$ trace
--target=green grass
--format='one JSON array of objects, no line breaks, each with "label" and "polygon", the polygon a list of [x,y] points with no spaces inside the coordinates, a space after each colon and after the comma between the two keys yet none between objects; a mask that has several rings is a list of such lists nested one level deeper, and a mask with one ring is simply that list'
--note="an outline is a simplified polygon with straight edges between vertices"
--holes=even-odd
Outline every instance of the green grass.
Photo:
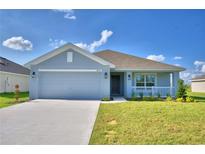
[{"label": "green grass", "polygon": [[205,93],[195,92],[188,92],[188,96],[192,96],[196,101],[201,102],[205,102]]},{"label": "green grass", "polygon": [[129,103],[101,104],[92,135],[90,140],[90,144],[205,144],[205,103],[192,103],[160,102],[127,102]]},{"label": "green grass", "polygon": [[[17,104],[16,100],[15,99],[15,94],[13,93],[0,93],[0,108],[6,107],[12,105]],[[19,103],[29,100],[29,93],[27,92],[21,92],[19,95],[19,100],[18,104]]]}]

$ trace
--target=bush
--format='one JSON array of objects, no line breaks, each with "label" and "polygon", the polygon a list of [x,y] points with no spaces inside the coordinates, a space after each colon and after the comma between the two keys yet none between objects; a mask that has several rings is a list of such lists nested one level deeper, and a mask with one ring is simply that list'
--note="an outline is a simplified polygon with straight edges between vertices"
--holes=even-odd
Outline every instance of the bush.
[{"label": "bush", "polygon": [[186,97],[186,102],[194,102],[194,99],[191,97]]},{"label": "bush", "polygon": [[183,98],[177,98],[176,101],[179,102],[185,102],[185,99]]},{"label": "bush", "polygon": [[143,93],[141,92],[139,93],[140,99],[143,99]]},{"label": "bush", "polygon": [[133,92],[130,100],[133,101],[137,100],[136,94]]},{"label": "bush", "polygon": [[161,97],[160,93],[157,93],[157,97],[160,98],[161,98]]},{"label": "bush", "polygon": [[187,96],[186,89],[186,85],[184,85],[184,81],[180,79],[179,81],[178,79],[178,86],[177,93],[176,94],[177,98],[183,98],[185,100]]},{"label": "bush", "polygon": [[166,99],[166,101],[172,101],[172,97],[171,96],[167,96]]},{"label": "bush", "polygon": [[167,92],[166,97],[171,97],[170,93],[168,93]]},{"label": "bush", "polygon": [[110,101],[110,98],[109,97],[105,97],[100,100],[102,101]]}]

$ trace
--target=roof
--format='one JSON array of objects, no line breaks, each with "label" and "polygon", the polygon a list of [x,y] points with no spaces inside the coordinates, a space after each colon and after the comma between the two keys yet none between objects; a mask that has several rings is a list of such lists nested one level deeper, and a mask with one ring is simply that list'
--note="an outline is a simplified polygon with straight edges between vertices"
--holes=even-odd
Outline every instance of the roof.
[{"label": "roof", "polygon": [[31,65],[35,65],[47,60],[48,59],[49,59],[63,52],[64,52],[69,49],[72,49],[77,52],[97,62],[103,65],[107,65],[111,67],[112,68],[116,67],[111,63],[97,56],[96,56],[88,51],[85,50],[71,43],[68,43],[64,45],[45,54],[25,64],[24,66],[30,68]]},{"label": "roof", "polygon": [[21,74],[29,75],[30,71],[30,70],[24,67],[23,66],[9,60],[5,58],[1,57],[0,58],[0,71],[4,72],[8,72],[12,73]]},{"label": "roof", "polygon": [[119,70],[129,70],[148,71],[184,71],[185,69],[181,67],[176,66],[158,62],[151,60],[143,58],[138,57],[136,56],[130,55],[123,53],[115,51],[109,50],[102,50],[104,51],[95,52],[94,54],[99,57],[114,64],[117,67],[114,69]]},{"label": "roof", "polygon": [[205,81],[205,73],[204,75],[198,76],[192,79],[192,81]]}]

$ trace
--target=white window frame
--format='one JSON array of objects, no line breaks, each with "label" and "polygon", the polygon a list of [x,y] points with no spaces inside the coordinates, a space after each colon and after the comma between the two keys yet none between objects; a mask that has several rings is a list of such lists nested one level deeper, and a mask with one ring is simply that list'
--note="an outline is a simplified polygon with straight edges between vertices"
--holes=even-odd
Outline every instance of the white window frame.
[{"label": "white window frame", "polygon": [[[143,88],[149,87],[153,87],[151,86],[146,86],[146,82],[147,84],[146,80],[146,76],[149,75],[154,75],[155,79],[154,83],[154,87],[158,86],[157,85],[157,73],[135,73],[134,78],[135,76],[134,81],[135,81],[134,84],[136,87],[145,87]],[[137,81],[136,76],[139,75],[143,75],[144,77],[144,86],[136,86]]]},{"label": "white window frame", "polygon": [[67,61],[68,63],[72,63],[73,61],[73,52],[67,52]]}]

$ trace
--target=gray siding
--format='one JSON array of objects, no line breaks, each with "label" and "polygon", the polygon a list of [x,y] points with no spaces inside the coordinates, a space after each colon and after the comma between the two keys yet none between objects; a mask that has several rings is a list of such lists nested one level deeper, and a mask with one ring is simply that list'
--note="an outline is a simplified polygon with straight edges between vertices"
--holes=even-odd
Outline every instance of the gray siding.
[{"label": "gray siding", "polygon": [[[135,81],[134,74],[137,73],[141,73],[139,72],[125,72],[124,75],[124,93],[125,97],[131,97],[132,91],[132,86],[135,86]],[[155,86],[162,87],[170,87],[170,74],[171,72],[157,72],[156,74],[157,76],[157,85]],[[173,72],[172,71],[173,75],[173,96],[175,96],[177,88],[177,83],[179,79],[179,72]],[[128,74],[130,74],[132,79],[133,80],[128,80]],[[150,72],[152,75],[153,73],[154,72]],[[149,72],[145,72],[148,73],[150,73]]]},{"label": "gray siding", "polygon": [[[49,97],[54,98],[72,98],[77,99],[92,99],[105,97],[109,97],[110,93],[110,70],[109,66],[105,66],[98,63],[79,53],[72,50],[68,50],[37,65],[31,66],[31,73],[35,71],[36,75],[30,77],[30,98],[33,99]],[[64,72],[64,74],[59,72],[52,72],[54,73],[48,72],[46,73],[38,72],[38,69],[100,69],[103,71],[96,73],[92,72],[86,73],[80,73]],[[73,63],[67,63],[67,52],[73,52]],[[64,90],[70,88],[78,88],[78,95],[74,94],[71,90]],[[54,90],[49,90],[51,88],[59,88],[60,85],[62,93],[58,93]],[[104,77],[104,72],[108,72],[108,77],[106,80]],[[54,81],[52,85],[47,84],[52,83],[53,80]],[[47,88],[49,92],[46,92]],[[56,97],[51,97],[51,95],[54,96]],[[95,89],[97,91],[92,91]],[[79,82],[76,81],[79,80]]]},{"label": "gray siding", "polygon": [[[157,73],[157,86],[168,86],[169,88],[170,84],[170,73]],[[173,72],[173,88],[174,86],[177,90],[177,85],[179,78],[179,72]]]},{"label": "gray siding", "polygon": [[169,87],[170,85],[170,73],[157,73],[157,86],[164,87]]}]

